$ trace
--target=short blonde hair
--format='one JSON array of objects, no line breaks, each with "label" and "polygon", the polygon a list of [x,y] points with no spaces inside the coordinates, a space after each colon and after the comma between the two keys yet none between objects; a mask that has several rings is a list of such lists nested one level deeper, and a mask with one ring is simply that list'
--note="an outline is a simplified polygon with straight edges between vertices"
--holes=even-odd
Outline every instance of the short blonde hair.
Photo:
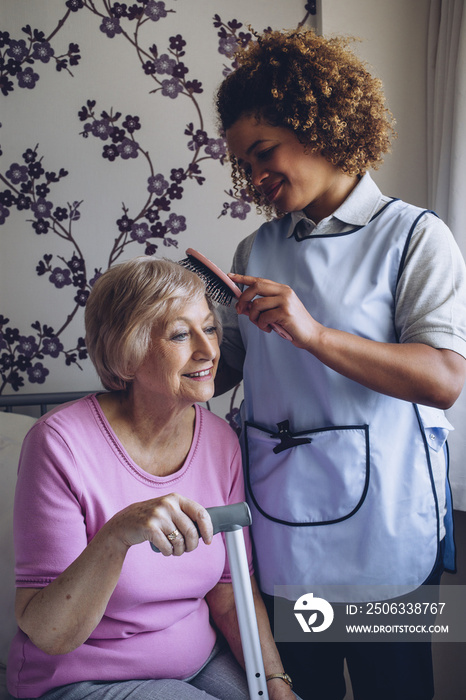
[{"label": "short blonde hair", "polygon": [[219,323],[215,310],[206,295],[205,284],[198,276],[175,262],[148,256],[141,256],[113,266],[102,274],[95,283],[87,301],[85,312],[86,343],[89,354],[104,387],[109,390],[125,390],[134,378],[135,373],[149,351],[153,326],[164,324],[169,313],[189,302],[206,300],[215,315],[216,323]]}]

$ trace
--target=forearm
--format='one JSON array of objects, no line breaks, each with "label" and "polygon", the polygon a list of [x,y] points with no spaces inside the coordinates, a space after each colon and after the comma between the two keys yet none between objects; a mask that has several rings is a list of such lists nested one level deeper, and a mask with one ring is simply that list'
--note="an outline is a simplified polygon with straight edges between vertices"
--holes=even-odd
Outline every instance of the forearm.
[{"label": "forearm", "polygon": [[444,409],[450,407],[459,396],[466,376],[466,359],[449,349],[439,349],[420,343],[387,343],[372,340],[340,330],[325,327],[315,320],[290,287],[267,280],[248,276],[232,275],[234,282],[247,285],[236,306],[237,312],[248,316],[250,321],[266,332],[271,332],[270,324],[278,323],[292,336],[295,347],[308,351],[323,363],[340,374],[373,390],[405,400]]},{"label": "forearm", "polygon": [[50,654],[61,654],[70,652],[85,642],[101,620],[120,575],[127,548],[104,526],[82,553],[61,575],[46,587],[38,591],[23,588],[17,590],[16,613],[18,624],[36,646]]},{"label": "forearm", "polygon": [[[211,518],[205,508],[198,503],[176,493],[132,504],[114,515],[97,533],[83,551],[66,570],[44,589],[17,589],[15,610],[18,626],[28,635],[35,645],[50,654],[62,654],[73,650],[86,640],[101,620],[119,579],[124,560],[129,547],[149,541],[155,545],[164,556],[180,556],[197,548],[200,535],[206,544],[210,544],[213,533]],[[178,529],[181,536],[170,542],[166,534]]]},{"label": "forearm", "polygon": [[466,370],[466,360],[453,351],[437,349],[420,343],[384,343],[374,341],[341,331],[320,326],[305,348],[326,365],[337,372],[375,391],[408,401],[432,406],[443,409],[449,408],[460,394],[464,381]]}]

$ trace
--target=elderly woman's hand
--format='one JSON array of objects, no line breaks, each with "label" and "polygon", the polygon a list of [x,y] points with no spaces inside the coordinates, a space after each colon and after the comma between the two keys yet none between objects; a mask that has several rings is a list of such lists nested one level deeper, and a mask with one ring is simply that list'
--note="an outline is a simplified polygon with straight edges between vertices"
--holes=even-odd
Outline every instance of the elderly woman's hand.
[{"label": "elderly woman's hand", "polygon": [[[124,560],[129,547],[147,541],[154,543],[166,557],[173,554],[178,556],[197,547],[200,537],[208,544],[212,541],[213,529],[209,513],[196,502],[173,493],[166,496],[133,504],[115,514],[97,533],[77,559],[59,576],[50,584],[41,589],[17,588],[15,609],[18,625],[31,639],[35,645],[50,654],[65,654],[75,649],[87,639],[102,618],[119,578]],[[175,530],[179,533],[172,541],[168,538]]]},{"label": "elderly woman's hand", "polygon": [[127,548],[145,541],[153,543],[163,555],[168,556],[173,555],[178,556],[197,548],[200,536],[206,544],[210,544],[213,534],[213,529],[211,519],[206,509],[197,502],[174,493],[165,496],[133,504],[118,513],[106,524],[110,535],[117,537]]}]

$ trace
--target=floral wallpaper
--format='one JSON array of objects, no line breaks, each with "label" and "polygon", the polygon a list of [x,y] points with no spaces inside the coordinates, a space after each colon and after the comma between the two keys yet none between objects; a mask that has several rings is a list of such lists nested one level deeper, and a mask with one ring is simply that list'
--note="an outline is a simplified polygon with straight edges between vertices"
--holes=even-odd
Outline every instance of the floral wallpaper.
[{"label": "floral wallpaper", "polygon": [[246,197],[236,198],[231,187],[224,141],[216,131],[212,94],[224,75],[234,68],[234,47],[250,42],[252,30],[289,28],[317,22],[315,3],[301,0],[236,0],[234,6],[224,0],[136,0],[126,3],[107,0],[49,0],[45,3],[26,0],[1,0],[0,23],[0,393],[91,389],[97,386],[83,340],[83,309],[94,281],[110,264],[142,253],[180,259],[189,245],[200,249],[219,264],[228,268],[237,243],[257,226],[256,215]]}]

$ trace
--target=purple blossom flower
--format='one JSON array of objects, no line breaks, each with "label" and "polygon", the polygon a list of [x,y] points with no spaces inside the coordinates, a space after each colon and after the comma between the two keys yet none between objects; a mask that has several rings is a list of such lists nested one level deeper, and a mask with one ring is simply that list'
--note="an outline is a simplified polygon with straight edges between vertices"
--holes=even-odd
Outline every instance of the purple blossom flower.
[{"label": "purple blossom flower", "polygon": [[71,273],[69,269],[63,269],[55,266],[48,280],[58,288],[62,288],[72,284]]},{"label": "purple blossom flower", "polygon": [[4,224],[6,220],[10,213],[8,208],[0,204],[0,225]]},{"label": "purple blossom flower", "polygon": [[8,369],[12,367],[13,365],[14,360],[14,356],[10,353],[4,353],[1,355],[0,362],[1,364],[3,369]]},{"label": "purple blossom flower", "polygon": [[25,356],[29,358],[33,356],[38,349],[38,346],[34,336],[21,336],[18,345],[17,350]]},{"label": "purple blossom flower", "polygon": [[120,232],[124,233],[130,231],[133,223],[133,220],[131,219],[125,214],[116,222]]},{"label": "purple blossom flower", "polygon": [[126,17],[128,13],[127,10],[127,5],[123,3],[115,2],[111,8],[111,12],[114,17]]},{"label": "purple blossom flower", "polygon": [[119,156],[118,148],[115,144],[111,144],[109,145],[105,145],[103,148],[103,158],[105,158],[112,162]]},{"label": "purple blossom flower", "polygon": [[122,159],[126,160],[130,158],[138,158],[139,145],[138,143],[127,138],[124,138],[122,143],[118,145],[118,151]]},{"label": "purple blossom flower", "polygon": [[25,40],[21,39],[22,40],[10,40],[9,47],[6,52],[6,55],[20,62],[24,60],[28,53],[28,48]]},{"label": "purple blossom flower", "polygon": [[84,7],[84,0],[67,0],[65,4],[72,12],[76,12],[80,9]]},{"label": "purple blossom flower", "polygon": [[167,54],[163,54],[154,61],[155,68],[157,73],[163,75],[163,74],[172,75],[174,69],[176,65],[176,61],[168,56]]},{"label": "purple blossom flower", "polygon": [[112,133],[113,127],[108,119],[103,119],[101,120],[96,120],[92,123],[91,127],[91,131],[93,135],[103,140],[107,140]]},{"label": "purple blossom flower", "polygon": [[126,135],[125,129],[121,129],[115,126],[113,129],[111,136],[112,136],[112,142],[116,144],[122,142],[124,139]]},{"label": "purple blossom flower", "polygon": [[167,189],[167,194],[171,200],[177,199],[181,199],[184,190],[182,189],[184,188],[179,185],[180,184],[174,183]]},{"label": "purple blossom flower", "polygon": [[217,139],[209,139],[208,144],[205,149],[205,152],[214,159],[218,159],[226,155],[226,148],[224,139],[221,138]]},{"label": "purple blossom flower", "polygon": [[159,220],[155,225],[151,226],[151,237],[159,238],[163,238],[167,230],[166,226],[161,223]]},{"label": "purple blossom flower", "polygon": [[49,228],[49,223],[46,219],[39,218],[38,220],[32,223],[32,226],[35,231],[37,235],[45,234],[48,232]]},{"label": "purple blossom flower", "polygon": [[45,182],[40,184],[35,187],[37,197],[43,197],[44,199],[48,193],[49,195],[50,189]]},{"label": "purple blossom flower", "polygon": [[184,168],[179,168],[175,169],[172,169],[171,172],[170,179],[174,182],[180,183],[181,182],[185,180],[186,180],[186,174],[183,169]]},{"label": "purple blossom flower", "polygon": [[28,169],[30,176],[37,179],[38,178],[45,172],[40,162],[40,161],[36,162],[32,162],[28,165]]},{"label": "purple blossom flower", "polygon": [[133,133],[135,131],[140,129],[141,127],[140,121],[139,117],[135,116],[127,115],[125,121],[123,121],[122,125],[129,133]]},{"label": "purple blossom flower", "polygon": [[148,186],[147,188],[149,192],[154,194],[157,196],[161,196],[165,191],[169,184],[164,178],[162,174],[158,174],[148,178]]},{"label": "purple blossom flower", "polygon": [[159,213],[157,209],[150,209],[145,213],[145,218],[151,223],[153,223],[159,219]]},{"label": "purple blossom flower", "polygon": [[21,69],[21,63],[18,61],[14,59],[9,59],[6,63],[6,72],[11,76],[16,76]]},{"label": "purple blossom flower", "polygon": [[150,237],[150,231],[147,223],[143,222],[134,223],[131,229],[131,238],[137,242],[142,243],[146,241],[146,239]]},{"label": "purple blossom flower", "polygon": [[7,328],[5,331],[4,336],[8,343],[12,344],[19,341],[20,337],[19,330],[15,328]]},{"label": "purple blossom flower", "polygon": [[84,270],[85,267],[84,260],[76,255],[73,255],[71,259],[67,262],[67,264],[71,271],[76,272]]},{"label": "purple blossom flower", "polygon": [[54,212],[53,216],[56,220],[60,222],[66,220],[68,217],[68,210],[62,207],[57,207]]},{"label": "purple blossom flower", "polygon": [[27,370],[31,365],[31,360],[25,356],[21,354],[17,356],[16,361],[16,366],[19,370],[23,372]]},{"label": "purple blossom flower", "polygon": [[17,199],[16,205],[18,210],[18,211],[27,210],[30,208],[31,200],[28,196],[24,195],[19,195]]},{"label": "purple blossom flower", "polygon": [[208,136],[206,132],[198,129],[196,132],[193,137],[193,141],[195,142],[197,146],[201,146],[207,143],[208,141]]},{"label": "purple blossom flower", "polygon": [[239,194],[242,200],[246,202],[251,202],[253,201],[253,197],[248,193],[246,189],[242,188],[239,192]]},{"label": "purple blossom flower", "polygon": [[177,35],[173,37],[170,37],[169,41],[170,43],[170,49],[174,51],[182,51],[185,46],[186,46],[186,42],[182,37],[180,34]]},{"label": "purple blossom flower", "polygon": [[185,75],[189,72],[189,70],[184,63],[180,62],[174,67],[173,72],[173,76],[178,78],[183,79]]},{"label": "purple blossom flower", "polygon": [[36,151],[30,148],[28,148],[22,156],[26,164],[27,163],[33,163],[36,159],[37,155]]},{"label": "purple blossom flower", "polygon": [[46,377],[49,373],[49,370],[42,365],[43,364],[39,362],[27,369],[28,378],[31,383],[35,383],[42,384],[45,382]]},{"label": "purple blossom flower", "polygon": [[151,0],[145,7],[144,14],[153,21],[158,21],[158,20],[167,16],[167,12],[165,8],[165,3],[161,1]]},{"label": "purple blossom flower", "polygon": [[33,71],[32,67],[28,67],[19,72],[17,77],[18,79],[18,83],[19,87],[24,88],[30,89],[34,88],[36,83],[39,79],[39,75]]},{"label": "purple blossom flower", "polygon": [[74,298],[74,301],[79,305],[83,307],[86,305],[88,297],[89,297],[89,291],[84,289],[80,289]]},{"label": "purple blossom flower", "polygon": [[219,53],[224,55],[231,59],[234,55],[238,47],[238,43],[236,38],[234,35],[230,35],[226,37],[221,37],[219,41],[219,50],[218,48]]},{"label": "purple blossom flower", "polygon": [[177,79],[173,78],[169,80],[167,79],[162,81],[162,94],[171,98],[171,99],[175,99],[178,95],[183,89],[181,83]]},{"label": "purple blossom flower", "polygon": [[0,193],[0,204],[1,204],[7,207],[11,207],[14,203],[15,205],[16,200],[11,190],[8,189],[1,192]]},{"label": "purple blossom flower", "polygon": [[6,173],[6,177],[15,185],[19,184],[21,182],[26,182],[29,177],[28,167],[25,165],[20,165],[14,162]]},{"label": "purple blossom flower", "polygon": [[245,220],[247,215],[251,210],[250,205],[245,202],[241,201],[236,201],[231,204],[230,208],[231,218],[237,218],[241,220]]},{"label": "purple blossom flower", "polygon": [[46,40],[42,42],[33,44],[33,50],[32,57],[37,60],[39,60],[44,63],[48,63],[50,59],[54,54],[54,50],[51,46]]},{"label": "purple blossom flower", "polygon": [[39,197],[36,202],[31,203],[31,209],[37,219],[42,218],[49,218],[51,215],[51,211],[53,207],[53,203],[46,200],[42,197]]},{"label": "purple blossom flower", "polygon": [[177,234],[182,231],[186,230],[186,219],[184,216],[175,214],[176,213],[171,213],[167,221],[166,222],[166,226],[169,231],[174,234]]},{"label": "purple blossom flower", "polygon": [[108,38],[114,38],[116,34],[120,34],[122,31],[119,20],[120,19],[116,18],[104,17],[100,26],[100,31],[106,34]]},{"label": "purple blossom flower", "polygon": [[152,75],[156,73],[156,64],[152,61],[148,61],[144,63],[143,63],[142,67],[146,75]]},{"label": "purple blossom flower", "polygon": [[62,344],[57,336],[46,338],[43,341],[43,353],[52,357],[57,358],[64,348]]}]

